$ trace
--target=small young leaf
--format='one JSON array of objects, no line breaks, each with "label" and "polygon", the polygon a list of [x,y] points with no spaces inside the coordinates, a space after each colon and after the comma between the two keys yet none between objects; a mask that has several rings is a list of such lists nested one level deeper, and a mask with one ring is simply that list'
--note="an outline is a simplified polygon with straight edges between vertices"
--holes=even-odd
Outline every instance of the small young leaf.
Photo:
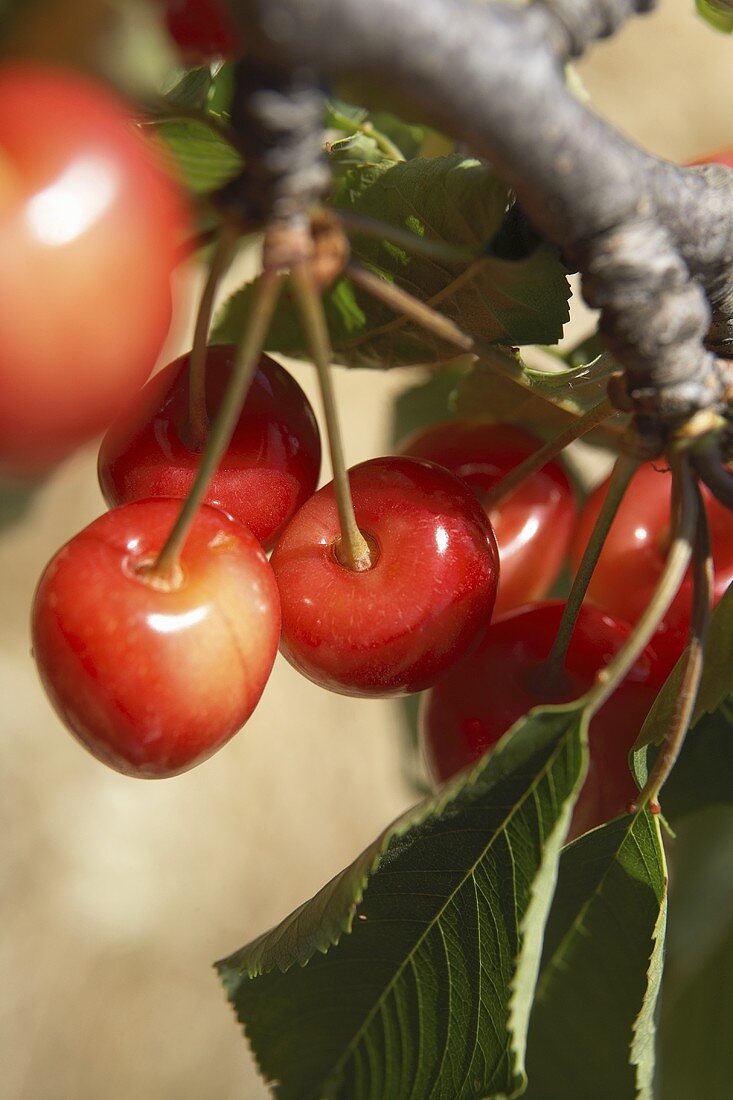
[{"label": "small young leaf", "polygon": [[354,1100],[431,1096],[451,1100],[516,1095],[524,1084],[524,1047],[545,922],[553,891],[560,848],[586,765],[585,719],[582,711],[572,706],[540,709],[516,725],[494,752],[444,790],[390,827],[358,860],[281,925],[217,966],[264,1074],[281,1100],[316,1100],[324,1096]]},{"label": "small young leaf", "polygon": [[548,923],[534,1010],[530,1022],[527,1100],[651,1100],[654,1074],[655,1009],[660,987],[666,910],[666,869],[658,822],[648,814],[619,819],[584,836],[563,851],[555,896]]},{"label": "small young leaf", "polygon": [[164,96],[166,105],[194,110],[205,110],[213,81],[211,70],[209,66],[203,66],[186,71],[183,75]]},{"label": "small young leaf", "polygon": [[218,188],[233,178],[242,169],[243,163],[238,152],[204,122],[168,120],[156,125],[155,132],[164,151],[169,157],[189,188],[196,193],[204,193]]}]

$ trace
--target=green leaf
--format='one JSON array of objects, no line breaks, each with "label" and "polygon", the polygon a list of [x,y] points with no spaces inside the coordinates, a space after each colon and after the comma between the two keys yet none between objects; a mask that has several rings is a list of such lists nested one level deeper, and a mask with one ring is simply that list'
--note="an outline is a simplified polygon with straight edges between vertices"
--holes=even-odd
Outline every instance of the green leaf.
[{"label": "green leaf", "polygon": [[728,1026],[733,1014],[733,881],[729,872],[733,855],[733,810],[716,806],[681,821],[670,855],[672,870],[668,956],[663,993],[660,1026],[660,1100],[688,1100],[699,1097],[708,1100],[729,1100],[733,1075],[733,1055]]},{"label": "green leaf", "polygon": [[696,6],[699,13],[707,22],[717,30],[726,33],[733,33],[733,3],[729,0],[696,0]]},{"label": "green leaf", "polygon": [[557,887],[547,927],[543,958],[529,1034],[527,1100],[651,1100],[654,1074],[655,1014],[662,972],[666,910],[666,869],[658,822],[649,813],[620,818],[586,835],[563,851]]},{"label": "green leaf", "polygon": [[165,153],[190,190],[196,193],[204,193],[222,186],[237,175],[244,165],[238,152],[216,132],[204,122],[192,121],[165,120],[155,126],[155,132]]},{"label": "green leaf", "polygon": [[733,803],[733,704],[727,702],[711,714],[703,715],[688,733],[682,752],[664,788],[662,798],[665,815],[677,826],[678,819],[706,806]]},{"label": "green leaf", "polygon": [[485,416],[506,423],[518,423],[549,437],[560,431],[574,419],[600,402],[604,397],[608,379],[616,368],[612,361],[602,357],[582,367],[551,372],[528,367],[518,353],[507,348],[483,349],[474,367],[459,384],[455,400],[455,413],[465,416]]},{"label": "green leaf", "polygon": [[560,848],[584,774],[587,753],[584,712],[573,706],[540,709],[522,721],[474,768],[390,827],[355,863],[275,929],[217,965],[264,1075],[282,1100],[421,1098],[428,1096],[449,1100],[516,1095],[524,1085],[524,1048],[546,917],[553,891]]},{"label": "green leaf", "polygon": [[167,105],[192,110],[205,110],[213,81],[210,66],[196,68],[186,71],[183,75],[164,96]]},{"label": "green leaf", "polygon": [[[423,301],[428,301],[475,337],[487,343],[523,344],[556,342],[568,317],[569,285],[555,249],[542,245],[527,259],[514,262],[482,252],[501,226],[508,201],[507,188],[481,162],[456,155],[394,164],[373,164],[347,172],[341,182],[335,206],[380,221],[417,236],[468,251],[465,255],[441,258],[411,253],[382,239],[355,233],[352,242],[354,256],[387,281],[393,281]],[[455,356],[455,347],[432,336],[342,277],[325,295],[325,304],[336,360],[350,366],[390,367],[418,363],[436,363]],[[278,309],[270,339],[270,349],[303,356],[304,344],[290,301],[285,297]],[[250,286],[229,300],[216,324],[215,339],[220,342],[237,339],[246,322],[254,291]]]},{"label": "green leaf", "polygon": [[[681,754],[664,788],[664,812],[672,820],[707,805],[733,801],[733,784],[729,781],[733,770],[733,663],[733,585],[723,596],[712,615],[703,673],[692,723]],[[638,780],[642,780],[647,768],[646,756],[650,746],[662,743],[674,713],[682,675],[682,662],[680,658],[648,714],[635,746],[634,765]]]},{"label": "green leaf", "polygon": [[445,420],[454,414],[454,399],[457,388],[470,368],[470,357],[461,357],[452,364],[448,364],[429,374],[425,380],[405,390],[397,396],[393,405],[390,437],[393,448],[405,441],[407,437],[430,424]]}]

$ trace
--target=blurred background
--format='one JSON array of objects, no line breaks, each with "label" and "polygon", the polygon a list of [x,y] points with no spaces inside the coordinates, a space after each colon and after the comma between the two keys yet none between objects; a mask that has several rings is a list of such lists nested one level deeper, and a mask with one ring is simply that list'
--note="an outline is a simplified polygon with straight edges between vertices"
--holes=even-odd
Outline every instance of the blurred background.
[{"label": "blurred background", "polygon": [[[0,1100],[252,1100],[267,1095],[210,965],[285,916],[356,855],[382,828],[415,798],[403,776],[399,709],[392,703],[350,700],[318,690],[279,659],[258,709],[244,730],[210,761],[186,775],[162,782],[137,782],[97,765],[62,729],[40,689],[30,655],[28,613],[37,578],[54,551],[104,509],[95,473],[94,446],[65,463],[30,499],[5,494],[0,515],[0,976]],[[634,21],[614,42],[600,46],[579,70],[597,110],[657,154],[680,162],[733,143],[733,43],[697,20],[692,0],[662,0],[658,14]],[[337,373],[349,465],[387,449],[394,397],[417,379],[413,370],[381,375],[363,370]],[[163,361],[188,349],[197,273],[186,273],[177,289],[177,317]],[[318,409],[312,368],[295,364],[293,371]],[[58,33],[48,38],[48,53],[64,49]],[[59,19],[73,42],[73,20]],[[82,13],[93,4],[71,5]]]}]

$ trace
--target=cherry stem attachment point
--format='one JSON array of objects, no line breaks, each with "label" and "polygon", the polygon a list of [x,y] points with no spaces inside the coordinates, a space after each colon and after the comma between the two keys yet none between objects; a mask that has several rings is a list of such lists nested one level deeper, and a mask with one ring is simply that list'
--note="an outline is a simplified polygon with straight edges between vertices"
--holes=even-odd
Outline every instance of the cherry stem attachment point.
[{"label": "cherry stem attachment point", "polygon": [[173,528],[155,561],[153,571],[160,576],[174,575],[178,568],[179,557],[191,524],[206,495],[210,483],[229,444],[263,348],[281,288],[281,276],[275,272],[266,270],[261,277],[248,324],[239,348],[227,389],[216,418],[213,422],[204,453],[191,489],[183,504]]},{"label": "cherry stem attachment point", "polygon": [[689,641],[681,659],[682,669],[676,703],[664,741],[641,792],[633,807],[634,811],[648,804],[653,811],[658,812],[660,792],[678,758],[692,719],[702,677],[706,645],[709,628],[713,586],[713,566],[708,521],[699,487],[695,485],[698,513],[697,534],[693,559],[693,605]]},{"label": "cherry stem attachment point", "polygon": [[185,445],[195,452],[203,450],[207,439],[209,424],[206,402],[206,371],[207,343],[216,295],[219,285],[231,262],[239,237],[238,231],[226,223],[221,229],[211,259],[207,276],[200,299],[195,325],[193,342],[188,364],[188,391],[189,395],[188,420],[185,429]]},{"label": "cherry stem attachment point", "polygon": [[382,302],[395,312],[404,316],[428,331],[437,338],[456,346],[466,353],[474,347],[474,339],[464,332],[451,320],[397,285],[382,278],[356,262],[351,260],[346,268],[346,274],[354,283]]},{"label": "cherry stem attachment point", "polygon": [[332,353],[323,305],[308,259],[291,265],[291,279],[307,340],[317,369],[327,431],[341,535],[338,551],[339,559],[345,567],[357,572],[365,571],[373,565],[367,541],[359,529],[355,515],[343,449],[340,427],[331,374]]},{"label": "cherry stem attachment point", "polygon": [[674,454],[669,458],[679,503],[673,538],[659,582],[647,607],[635,625],[626,642],[609,664],[597,674],[595,684],[584,697],[587,712],[590,718],[596,713],[623,680],[641,655],[661,623],[677,593],[690,563],[697,536],[699,503],[694,480],[687,456]]},{"label": "cherry stem attachment point", "polygon": [[526,479],[539,471],[573,442],[581,438],[615,413],[616,411],[608,400],[604,400],[576,419],[567,428],[530,455],[513,469],[490,490],[482,496],[482,503],[487,512],[498,506],[520,486]]},{"label": "cherry stem attachment point", "polygon": [[588,586],[614,518],[630,482],[639,465],[639,460],[622,453],[616,461],[605,498],[574,578],[552,648],[543,668],[542,679],[549,685],[555,684],[561,679],[569,645]]}]

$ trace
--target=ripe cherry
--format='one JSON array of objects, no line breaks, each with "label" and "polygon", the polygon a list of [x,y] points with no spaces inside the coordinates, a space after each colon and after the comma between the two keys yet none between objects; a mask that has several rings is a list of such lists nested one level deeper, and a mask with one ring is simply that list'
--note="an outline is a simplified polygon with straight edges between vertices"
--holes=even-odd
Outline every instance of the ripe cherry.
[{"label": "ripe cherry", "polygon": [[342,565],[338,557],[339,523],[332,483],[321,489],[296,514],[279,540],[271,560],[281,594],[283,617],[282,651],[293,666],[319,685],[349,695],[374,697],[409,693],[425,688],[473,647],[488,624],[495,600],[498,572],[498,555],[491,525],[469,489],[449,472],[433,464],[403,457],[373,459],[351,469],[349,477],[357,523],[372,548],[372,568],[357,573]]},{"label": "ripe cherry", "polygon": [[[588,589],[587,599],[598,607],[632,624],[636,622],[646,607],[662,573],[670,537],[671,474],[648,463],[641,466],[634,476],[613,522]],[[701,487],[710,526],[715,571],[714,598],[716,603],[733,579],[733,514]],[[670,669],[686,645],[691,613],[692,577],[689,573],[654,639],[654,647]],[[607,492],[608,482],[604,482],[590,495],[582,511],[571,550],[572,566],[577,567]]]},{"label": "ripe cherry", "polygon": [[181,506],[176,500],[134,502],[102,516],[72,539],[51,561],[40,580],[33,607],[33,646],[39,672],[56,711],[76,738],[95,756],[119,772],[143,778],[163,778],[187,770],[214,753],[246,722],[260,698],[276,655],[280,623],[279,600],[274,576],[259,544],[248,530],[216,509],[205,506],[197,514],[182,552],[179,578],[171,585],[154,585],[144,571],[164,543]]},{"label": "ripe cherry", "polygon": [[[207,491],[206,502],[219,507],[247,526],[266,547],[270,546],[293,513],[315,490],[319,476],[321,452],[319,431],[311,406],[296,380],[273,359],[262,355],[228,450]],[[101,488],[109,506],[149,497],[185,498],[190,488],[202,456],[186,445],[188,417],[188,356],[183,356],[161,371],[141,391],[132,412],[113,424],[102,443],[98,466]],[[206,366],[206,391],[208,415],[214,417],[224,396],[237,351],[228,345],[208,348]]]},{"label": "ripe cherry", "polygon": [[[566,556],[575,520],[575,506],[572,490],[562,467],[556,462],[550,462],[542,469],[525,480],[509,497],[488,512],[498,543],[501,567],[496,613],[500,615],[543,596],[552,588]],[[521,428],[478,420],[455,419],[432,425],[408,439],[400,449],[402,453],[429,460],[444,466],[467,482],[479,500],[510,471],[541,446],[541,442]]]},{"label": "ripe cherry", "polygon": [[27,65],[10,65],[0,72],[0,250],[4,258],[0,270],[0,468],[10,473],[31,474],[45,469],[105,427],[149,376],[169,326],[171,313],[170,278],[186,223],[178,193],[141,137],[132,129],[130,112],[114,95],[81,76]]},{"label": "ripe cherry", "polygon": [[237,37],[234,27],[222,5],[216,0],[165,0],[165,10],[166,24],[171,35],[181,50],[185,60],[191,64],[200,64],[220,58],[232,58],[237,52]]},{"label": "ripe cherry", "polygon": [[[582,695],[593,683],[596,672],[614,656],[630,633],[630,627],[591,607],[582,607],[568,650],[563,682],[555,693],[548,691],[540,678],[562,615],[563,603],[549,601],[506,616],[492,623],[478,650],[439,681],[423,700],[421,716],[421,740],[429,771],[436,783],[446,780],[490,749],[519,718],[539,704],[569,701]],[[590,761],[588,774],[574,812],[568,840],[620,814],[638,793],[626,759],[666,675],[652,648],[647,648],[622,684],[593,718],[589,732]]]}]

